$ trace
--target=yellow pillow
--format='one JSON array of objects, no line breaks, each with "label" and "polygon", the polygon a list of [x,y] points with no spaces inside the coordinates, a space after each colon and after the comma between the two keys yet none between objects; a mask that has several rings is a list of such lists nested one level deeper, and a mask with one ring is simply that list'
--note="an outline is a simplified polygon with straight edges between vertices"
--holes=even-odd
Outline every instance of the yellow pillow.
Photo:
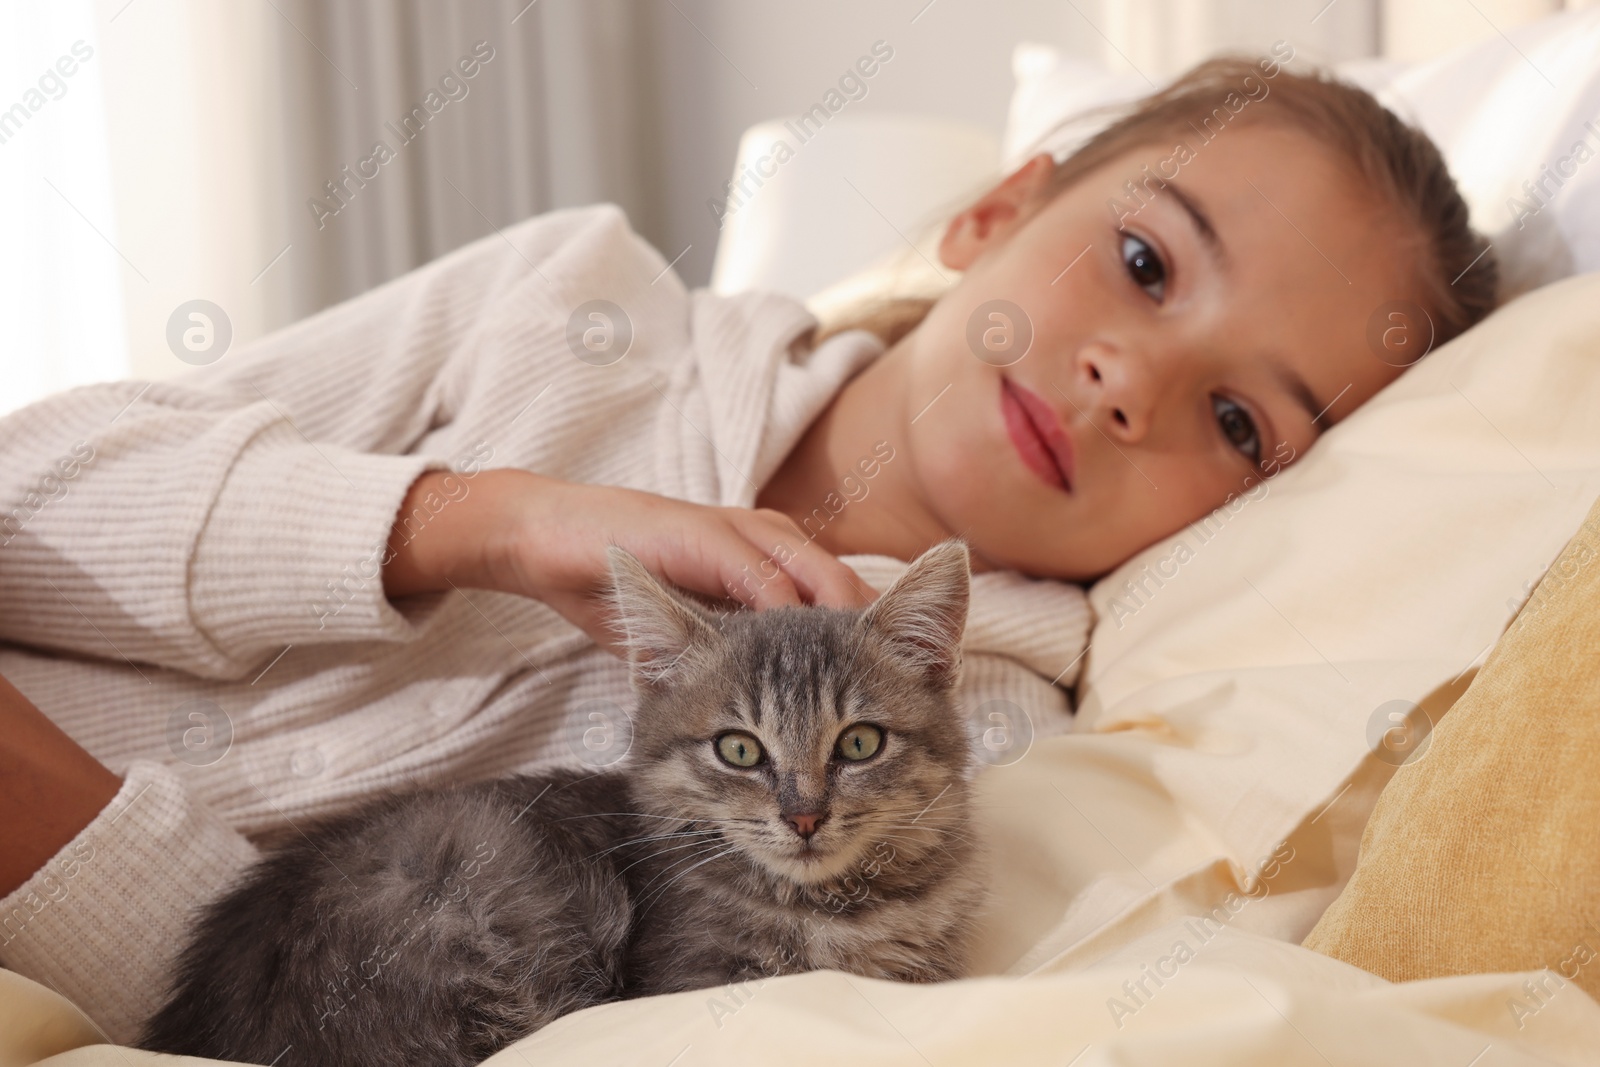
[{"label": "yellow pillow", "polygon": [[1305,946],[1397,982],[1459,974],[1550,969],[1557,975],[1526,985],[1523,996],[1507,1000],[1506,1008],[1521,1025],[1571,981],[1600,1000],[1600,505],[1597,501],[1584,524],[1544,575],[1467,691],[1386,786],[1365,829],[1353,878],[1304,941]]}]

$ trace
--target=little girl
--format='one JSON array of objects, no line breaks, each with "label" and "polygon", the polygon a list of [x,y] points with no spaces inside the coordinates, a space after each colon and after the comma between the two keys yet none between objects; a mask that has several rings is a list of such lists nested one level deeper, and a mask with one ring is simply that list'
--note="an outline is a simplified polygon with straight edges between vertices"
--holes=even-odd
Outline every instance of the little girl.
[{"label": "little girl", "polygon": [[58,989],[123,1042],[158,1003],[193,907],[220,893],[270,838],[383,789],[525,771],[551,758],[610,763],[626,754],[631,693],[599,604],[607,543],[621,544],[673,583],[759,608],[790,603],[861,606],[923,550],[951,535],[968,540],[976,568],[962,694],[978,728],[1003,719],[1009,747],[1020,733],[1070,729],[1069,700],[1091,620],[1080,586],[1281,469],[1401,372],[1416,348],[1449,340],[1492,309],[1496,270],[1435,147],[1359,90],[1264,61],[1216,60],[1189,72],[1060,162],[1038,154],[948,222],[938,255],[961,278],[936,301],[891,304],[822,337],[803,307],[779,295],[689,293],[611,205],[560,211],[528,220],[174,381],[109,383],[66,392],[0,420],[0,601],[1,720],[0,963]]}]

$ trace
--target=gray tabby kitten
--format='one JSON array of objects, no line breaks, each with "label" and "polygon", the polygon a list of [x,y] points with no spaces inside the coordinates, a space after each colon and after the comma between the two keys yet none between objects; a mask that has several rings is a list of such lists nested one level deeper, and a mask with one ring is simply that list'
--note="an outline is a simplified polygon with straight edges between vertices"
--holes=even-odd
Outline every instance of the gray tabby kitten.
[{"label": "gray tabby kitten", "polygon": [[603,1002],[825,968],[922,983],[962,976],[983,888],[969,825],[969,741],[954,695],[968,605],[969,563],[965,545],[950,540],[926,552],[870,608],[852,612],[810,607],[717,615],[663,585],[626,551],[611,547],[612,607],[625,630],[638,705],[629,757],[606,771],[565,769],[384,799],[323,823],[262,859],[233,891],[206,910],[179,964],[170,1001],[148,1022],[142,1048],[278,1066],[471,1065],[568,1012]]}]

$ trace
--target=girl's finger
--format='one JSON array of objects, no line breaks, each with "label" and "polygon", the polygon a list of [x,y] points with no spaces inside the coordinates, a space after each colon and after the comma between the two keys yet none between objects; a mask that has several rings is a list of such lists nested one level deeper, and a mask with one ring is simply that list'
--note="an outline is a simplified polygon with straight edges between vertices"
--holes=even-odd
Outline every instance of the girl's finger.
[{"label": "girl's finger", "polygon": [[749,532],[757,547],[764,550],[769,561],[767,569],[779,568],[787,575],[806,602],[835,608],[850,609],[864,607],[876,598],[876,592],[852,569],[802,534],[789,517],[779,512],[764,509],[751,514],[757,528]]},{"label": "girl's finger", "polygon": [[793,559],[786,563],[784,569],[808,602],[824,606],[845,609],[857,609],[867,606],[876,599],[877,593],[851,568],[817,546],[809,544]]},{"label": "girl's finger", "polygon": [[730,597],[747,606],[762,610],[772,607],[803,604],[803,598],[788,574],[755,544],[725,523],[712,523],[708,529],[697,529],[693,540],[662,552],[658,557],[658,571],[667,581],[702,594],[722,598]]}]

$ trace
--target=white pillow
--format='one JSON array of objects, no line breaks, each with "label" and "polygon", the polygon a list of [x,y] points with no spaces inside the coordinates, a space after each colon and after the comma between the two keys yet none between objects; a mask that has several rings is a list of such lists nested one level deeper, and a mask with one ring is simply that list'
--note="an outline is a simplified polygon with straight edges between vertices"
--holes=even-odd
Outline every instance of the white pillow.
[{"label": "white pillow", "polygon": [[[802,144],[795,120],[763,122],[744,131],[733,173],[743,184],[707,202],[721,229],[710,288],[721,295],[755,289],[780,292],[801,300],[925,236],[930,224],[946,218],[995,179],[998,144],[992,132],[960,121],[870,113],[840,113]],[[937,279],[942,275],[924,262],[925,269]]]},{"label": "white pillow", "polygon": [[[1470,208],[1473,225],[1491,239],[1503,268],[1502,295],[1509,297],[1558,278],[1600,268],[1600,161],[1600,56],[1600,6],[1545,18],[1422,64],[1410,65],[1363,59],[1336,65],[1335,72],[1375,93],[1384,104],[1425,131],[1438,144]],[[1063,158],[1110,121],[1109,117],[1081,118],[1087,108],[1131,102],[1150,90],[1138,74],[1113,74],[1097,66],[1065,58],[1048,45],[1022,44],[1014,51],[1013,72],[1017,81],[1002,147],[1002,165],[1009,171],[1039,150]],[[1566,165],[1575,172],[1556,181],[1544,176],[1567,160],[1580,140],[1592,155]],[[1545,192],[1531,197],[1522,184],[1545,181]]]},{"label": "white pillow", "polygon": [[1060,161],[1110,122],[1114,116],[1087,114],[1103,106],[1128,103],[1150,92],[1150,85],[1136,73],[1113,73],[1098,64],[1065,56],[1053,45],[1025,42],[1013,49],[1012,69],[1015,84],[1001,145],[1002,167],[1008,173],[1039,152],[1048,151]]},{"label": "white pillow", "polygon": [[[1439,144],[1471,209],[1473,225],[1490,238],[1505,270],[1505,292],[1516,293],[1567,275],[1600,269],[1600,122],[1600,7],[1543,19],[1477,45],[1441,57],[1398,76],[1377,95],[1387,106],[1422,128]],[[1556,181],[1548,177],[1582,143],[1586,160],[1567,163],[1573,173]],[[1544,191],[1532,195],[1523,187],[1544,181]]]}]

